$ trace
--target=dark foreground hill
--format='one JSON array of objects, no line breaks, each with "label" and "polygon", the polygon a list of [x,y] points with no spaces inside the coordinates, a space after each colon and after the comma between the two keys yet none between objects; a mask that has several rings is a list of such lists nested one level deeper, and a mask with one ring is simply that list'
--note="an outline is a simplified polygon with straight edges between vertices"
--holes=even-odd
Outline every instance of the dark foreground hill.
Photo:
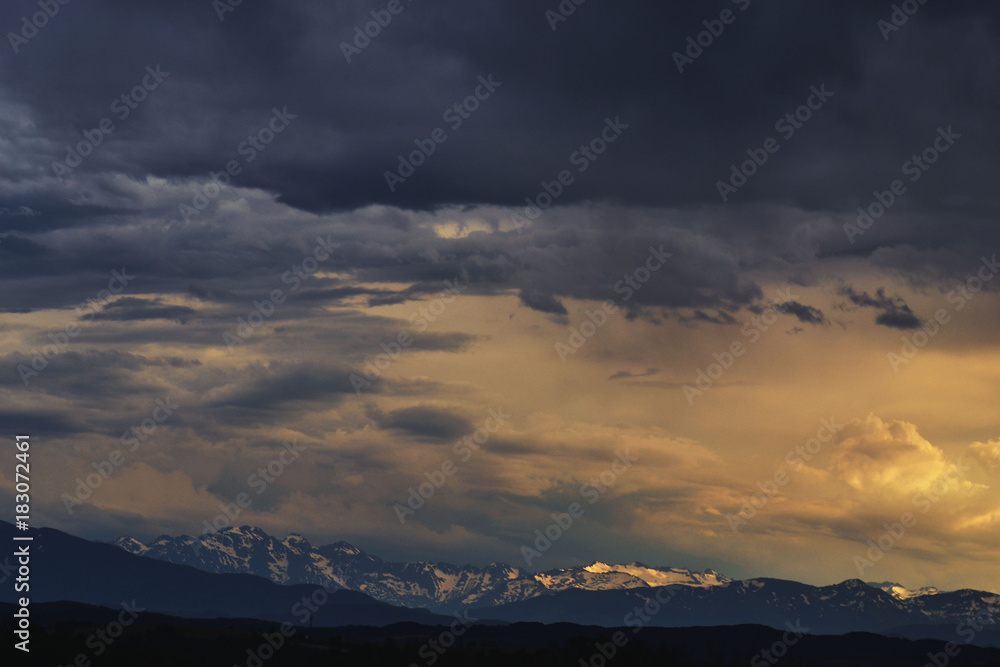
[{"label": "dark foreground hill", "polygon": [[[120,633],[111,627],[119,617],[119,610],[68,603],[41,603],[33,606],[32,654],[3,664],[48,665],[90,664],[105,667],[203,667],[318,667],[322,666],[367,667],[431,667],[572,667],[605,665],[625,667],[672,666],[711,667],[779,665],[821,667],[895,667],[1000,665],[1000,649],[966,646],[950,646],[938,640],[913,641],[863,633],[834,636],[793,636],[771,628],[753,625],[685,628],[605,628],[564,624],[547,625],[523,623],[506,626],[432,627],[408,623],[383,627],[291,628],[282,636],[279,624],[243,619],[184,619],[144,613]],[[9,636],[14,606],[0,603],[0,631]],[[106,642],[109,633],[118,637]]]}]

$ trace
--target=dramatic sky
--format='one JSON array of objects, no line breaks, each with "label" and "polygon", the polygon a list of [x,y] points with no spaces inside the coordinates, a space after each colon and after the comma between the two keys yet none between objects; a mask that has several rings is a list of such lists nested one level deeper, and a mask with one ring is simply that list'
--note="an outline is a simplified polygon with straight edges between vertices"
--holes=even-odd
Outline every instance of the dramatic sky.
[{"label": "dramatic sky", "polygon": [[[281,536],[297,531],[317,544],[344,539],[385,558],[525,565],[520,549],[576,501],[585,513],[531,565],[536,570],[602,560],[717,569],[731,576],[776,576],[823,584],[851,578],[951,587],[1000,587],[1000,301],[997,166],[1000,11],[990,3],[912,0],[894,17],[890,1],[562,2],[555,1],[385,2],[298,0],[274,2],[71,0],[48,18],[34,1],[5,2],[0,15],[0,423],[5,434],[32,434],[32,522],[93,539],[195,533],[244,493],[253,501],[235,520]],[[486,424],[492,412],[510,416],[475,452],[454,444]],[[431,475],[443,483],[419,510],[400,516],[399,506]],[[0,469],[2,507],[13,507],[13,456]],[[619,453],[633,462],[609,473]]]}]

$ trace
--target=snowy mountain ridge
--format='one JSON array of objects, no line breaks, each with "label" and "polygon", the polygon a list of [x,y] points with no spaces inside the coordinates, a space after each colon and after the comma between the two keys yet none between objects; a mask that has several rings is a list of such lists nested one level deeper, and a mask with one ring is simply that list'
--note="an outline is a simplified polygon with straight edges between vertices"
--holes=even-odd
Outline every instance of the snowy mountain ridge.
[{"label": "snowy mountain ridge", "polygon": [[[440,613],[450,613],[471,607],[491,608],[577,591],[605,592],[613,591],[642,593],[662,586],[678,586],[695,594],[729,591],[737,595],[753,594],[768,587],[788,585],[772,579],[733,580],[713,570],[695,571],[685,568],[648,566],[641,563],[611,564],[602,562],[535,573],[501,563],[480,567],[428,562],[401,563],[385,561],[344,542],[315,547],[304,536],[293,534],[280,540],[257,528],[245,526],[224,530],[197,538],[185,535],[173,537],[163,535],[146,544],[129,536],[116,539],[114,544],[133,554],[193,567],[215,573],[240,573],[258,575],[280,584],[313,584],[362,592],[378,600],[398,606],[421,607]],[[894,582],[867,583],[851,579],[835,586],[809,587],[814,604],[840,603],[849,606],[918,609],[925,619],[950,618],[948,609],[965,593],[944,593],[933,587],[909,589]],[[845,591],[858,591],[847,596]]]},{"label": "snowy mountain ridge", "polygon": [[696,572],[682,568],[654,568],[639,563],[613,565],[597,562],[585,567],[566,568],[534,573],[501,563],[478,567],[425,562],[403,563],[386,562],[345,542],[315,547],[304,537],[294,534],[280,540],[257,528],[242,525],[198,538],[185,535],[174,537],[162,535],[146,545],[131,537],[119,537],[114,544],[131,553],[189,566],[216,573],[244,573],[265,577],[279,584],[311,583],[363,592],[383,602],[442,611],[453,611],[469,605],[495,606],[571,589],[598,591],[646,588],[675,584],[703,588],[728,585],[731,580],[713,571]]}]

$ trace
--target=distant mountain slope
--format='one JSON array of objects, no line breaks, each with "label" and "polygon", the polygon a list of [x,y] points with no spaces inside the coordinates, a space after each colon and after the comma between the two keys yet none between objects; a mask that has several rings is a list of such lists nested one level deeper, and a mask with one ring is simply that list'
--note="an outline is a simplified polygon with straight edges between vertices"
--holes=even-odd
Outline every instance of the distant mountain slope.
[{"label": "distant mountain slope", "polygon": [[[427,611],[394,607],[357,592],[342,590],[328,592],[314,585],[279,585],[261,577],[245,574],[213,574],[192,567],[164,562],[131,554],[113,545],[90,542],[55,530],[42,528],[16,534],[35,538],[30,542],[22,542],[30,547],[30,591],[18,594],[11,585],[0,587],[0,602],[13,602],[17,597],[26,596],[34,603],[70,601],[115,608],[126,602],[149,611],[180,616],[254,618],[280,622],[307,623],[310,616],[302,600],[325,601],[312,616],[313,624],[326,625],[362,624],[383,625],[405,621],[448,624],[455,619],[433,615]],[[15,532],[14,525],[0,521],[0,542],[10,545]]]},{"label": "distant mountain slope", "polygon": [[146,545],[131,537],[120,537],[114,544],[132,553],[174,563],[189,565],[211,572],[256,574],[284,584],[305,583],[336,585],[364,593],[384,602],[451,613],[470,606],[490,606],[528,599],[551,592],[573,589],[598,590],[644,588],[672,584],[706,587],[726,585],[730,580],[713,571],[695,572],[680,568],[652,568],[641,564],[615,565],[596,563],[586,567],[559,569],[537,574],[502,564],[479,567],[424,562],[408,563],[388,562],[366,553],[343,541],[315,548],[303,537],[294,534],[281,541],[257,528],[243,527],[225,529],[199,539],[184,535],[176,537],[162,536]]},{"label": "distant mountain slope", "polygon": [[1000,594],[967,590],[901,599],[858,580],[849,580],[836,585],[816,587],[796,582],[773,579],[753,579],[710,588],[675,586],[665,588],[597,591],[568,590],[496,607],[473,610],[472,615],[488,613],[490,618],[510,622],[572,623],[586,625],[618,626],[636,624],[670,627],[756,623],[782,629],[788,623],[800,623],[815,634],[836,634],[860,631],[899,635],[914,638],[969,639],[970,621],[978,615],[986,621],[987,633],[978,632],[980,641],[994,642],[1000,627]]}]

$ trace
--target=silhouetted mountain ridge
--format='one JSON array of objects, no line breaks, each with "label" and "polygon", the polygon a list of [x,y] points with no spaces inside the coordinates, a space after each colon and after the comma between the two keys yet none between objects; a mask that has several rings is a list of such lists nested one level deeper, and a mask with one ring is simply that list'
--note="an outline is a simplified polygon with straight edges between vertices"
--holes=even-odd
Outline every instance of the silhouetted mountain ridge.
[{"label": "silhouetted mountain ridge", "polygon": [[12,524],[0,520],[0,541],[10,544],[14,534],[33,537],[33,541],[19,543],[30,545],[30,590],[25,593],[15,592],[13,586],[0,587],[0,602],[13,602],[20,596],[28,597],[33,603],[70,601],[115,608],[128,603],[149,611],[178,616],[252,618],[283,622],[329,625],[358,624],[386,625],[394,622],[449,623],[455,619],[435,615],[426,610],[395,607],[355,591],[326,589],[315,585],[280,585],[263,578],[247,574],[214,574],[195,568],[131,554],[114,545],[91,542],[48,528],[17,532]]}]

